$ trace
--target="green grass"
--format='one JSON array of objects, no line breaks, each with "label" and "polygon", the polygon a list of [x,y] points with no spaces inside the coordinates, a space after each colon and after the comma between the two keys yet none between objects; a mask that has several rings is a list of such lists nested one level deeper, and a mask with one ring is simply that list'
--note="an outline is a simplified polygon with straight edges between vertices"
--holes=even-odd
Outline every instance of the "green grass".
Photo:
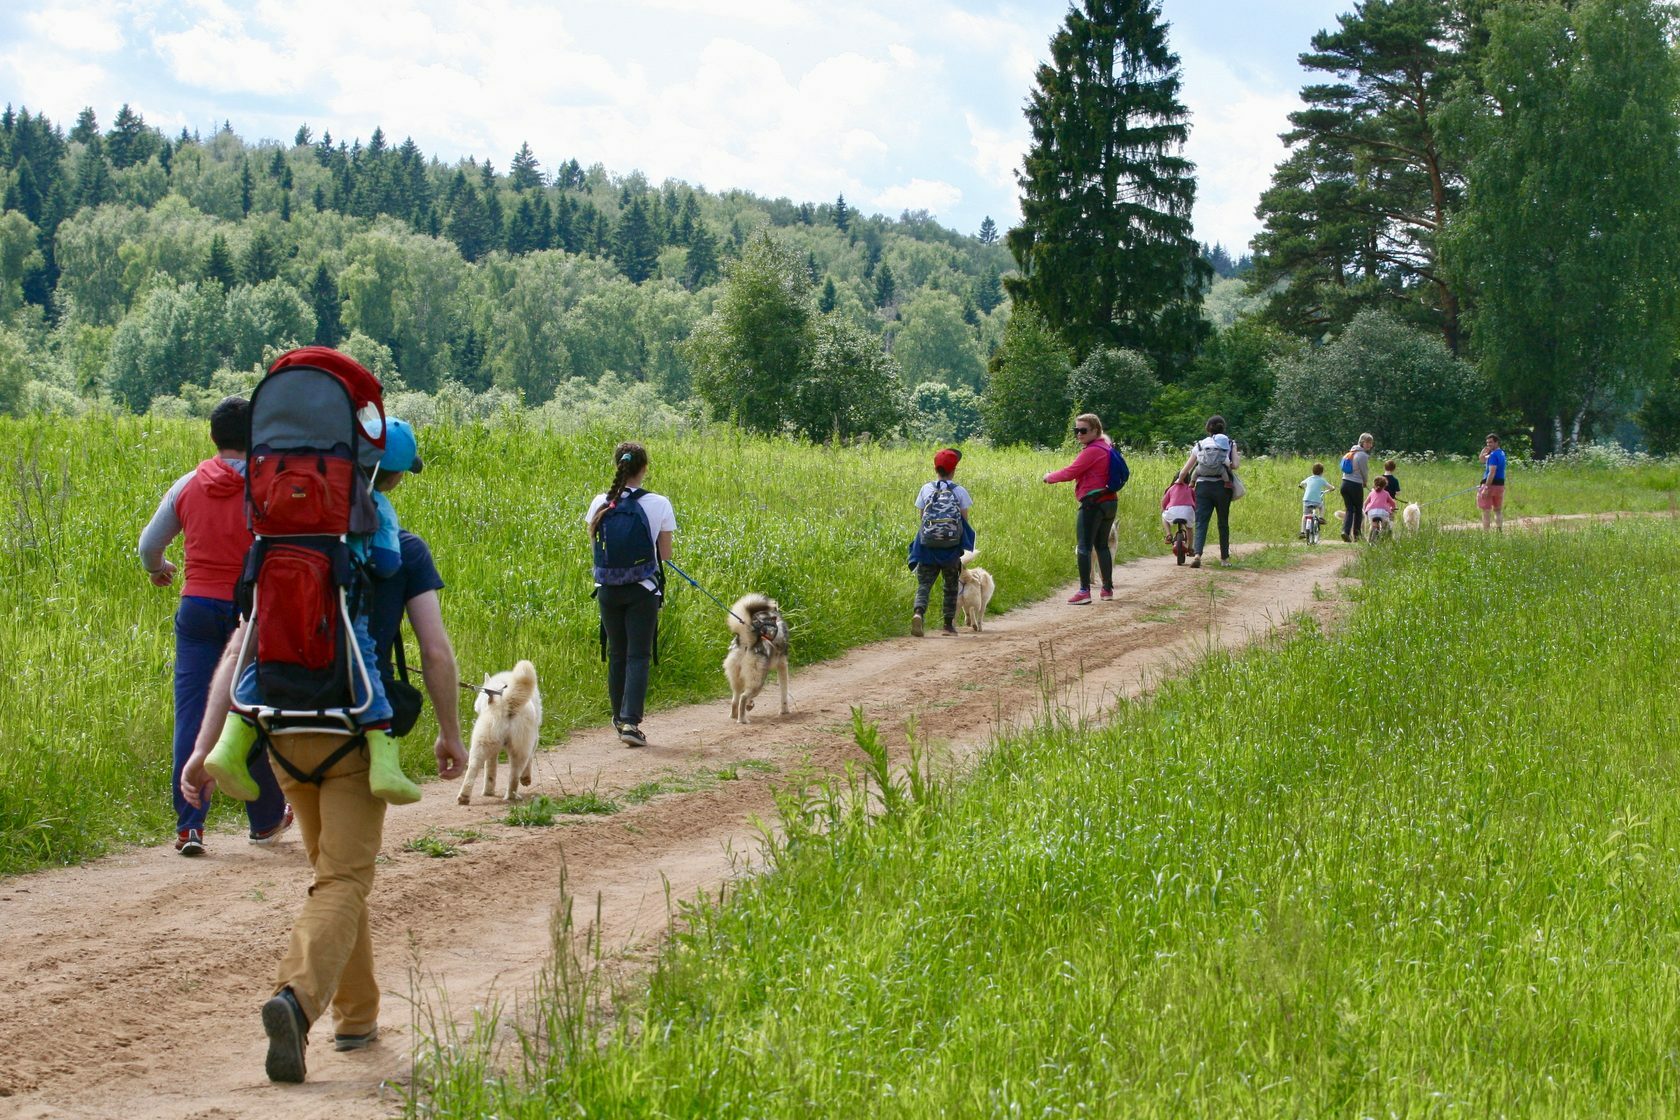
[{"label": "green grass", "polygon": [[[0,875],[87,858],[120,843],[160,841],[173,829],[168,796],[175,591],[150,587],[133,553],[137,535],[171,482],[208,452],[203,423],[92,416],[81,421],[0,419],[0,657],[8,687],[0,692]],[[426,429],[421,435],[428,469],[395,492],[398,515],[430,542],[447,585],[441,601],[466,679],[475,680],[529,656],[542,674],[547,739],[604,719],[606,701],[580,514],[608,478],[603,466],[620,431],[561,436],[526,427],[516,416],[494,424]],[[914,583],[903,563],[915,490],[928,476],[928,449],[826,449],[719,430],[654,443],[650,486],[673,496],[680,521],[676,561],[725,601],[751,588],[777,596],[791,621],[796,659],[805,664],[903,630]],[[1071,492],[1039,483],[1044,470],[1066,464],[1068,453],[976,448],[966,457],[959,477],[974,492],[982,562],[997,580],[996,612],[1040,597],[1073,579]],[[660,653],[650,698],[652,710],[721,695],[722,612],[694,590],[675,585],[662,619]],[[1672,465],[1621,469],[1587,466],[1512,475],[1511,514],[1574,510],[1667,508],[1678,474]],[[1255,459],[1244,468],[1251,494],[1234,508],[1235,539],[1286,542],[1299,524],[1294,485],[1307,471],[1300,461]],[[1173,463],[1140,455],[1122,501],[1120,558],[1165,555],[1156,533],[1158,498]],[[1406,468],[1407,495],[1445,492],[1475,475],[1472,466],[1431,464]],[[405,742],[404,766],[415,776],[432,770],[430,713]],[[229,827],[238,810],[218,799],[211,826]],[[1468,498],[1431,508],[1442,515],[1468,516]]]},{"label": "green grass", "polygon": [[719,782],[740,780],[744,774],[770,774],[780,772],[778,765],[761,760],[747,759],[727,764],[715,770],[675,771],[636,785],[625,791],[620,800],[629,805],[643,804],[657,797],[673,794],[694,792],[715,788]]},{"label": "green grass", "polygon": [[604,1046],[562,989],[549,981],[540,1034],[505,1073],[485,1046],[425,1054],[410,1113],[431,1116],[1479,1116],[1666,1116],[1680,1091],[1679,803],[1673,673],[1680,647],[1676,525],[1665,519],[1537,534],[1429,534],[1362,554],[1363,594],[1348,623],[1329,640],[1312,632],[1237,659],[1219,657],[1092,734],[1057,725],[996,746],[971,780],[950,788],[872,785],[873,817],[833,788],[787,799],[787,840],[773,851],[773,873],[742,884],[726,907],[692,907],[641,999],[621,1000]]},{"label": "green grass", "polygon": [[618,801],[603,796],[593,790],[573,794],[564,794],[556,798],[540,795],[515,804],[508,812],[504,823],[518,827],[552,827],[561,815],[613,815],[623,808]]}]

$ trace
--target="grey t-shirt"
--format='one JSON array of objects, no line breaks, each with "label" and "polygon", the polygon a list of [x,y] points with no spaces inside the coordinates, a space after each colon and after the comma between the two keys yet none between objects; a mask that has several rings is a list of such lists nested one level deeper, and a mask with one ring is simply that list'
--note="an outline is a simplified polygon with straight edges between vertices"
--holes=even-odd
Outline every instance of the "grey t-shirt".
[{"label": "grey t-shirt", "polygon": [[1363,488],[1369,488],[1369,453],[1356,445],[1353,449],[1352,470],[1348,478],[1356,482]]}]

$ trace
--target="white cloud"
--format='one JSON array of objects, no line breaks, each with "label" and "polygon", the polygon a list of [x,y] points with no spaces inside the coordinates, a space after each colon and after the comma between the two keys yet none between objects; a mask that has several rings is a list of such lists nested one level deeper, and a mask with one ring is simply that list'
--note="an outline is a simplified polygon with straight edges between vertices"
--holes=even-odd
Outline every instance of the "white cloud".
[{"label": "white cloud", "polygon": [[953,184],[944,181],[913,178],[907,183],[890,187],[874,196],[871,204],[889,214],[905,210],[925,210],[936,215],[947,213],[962,202],[963,192]]},{"label": "white cloud", "polygon": [[16,92],[17,104],[61,118],[60,123],[68,125],[84,106],[113,103],[111,76],[102,65],[76,61],[55,51],[43,51],[21,47],[0,54],[0,73],[6,73]]},{"label": "white cloud", "polygon": [[1241,78],[1222,61],[1190,49],[1182,53],[1185,68],[1184,99],[1192,115],[1190,136],[1184,154],[1198,164],[1198,194],[1193,216],[1198,239],[1222,243],[1236,256],[1242,252],[1260,224],[1253,211],[1260,194],[1269,185],[1272,172],[1287,150],[1277,135],[1288,127],[1287,115],[1300,105],[1296,96]]},{"label": "white cloud", "polygon": [[973,155],[969,164],[989,182],[995,186],[1013,191],[1017,185],[1015,176],[1030,142],[1024,118],[1011,130],[992,128],[971,111],[964,114]]},{"label": "white cloud", "polygon": [[125,45],[125,38],[109,8],[91,6],[63,7],[23,14],[22,23],[47,43],[67,51],[106,54],[119,50]]}]

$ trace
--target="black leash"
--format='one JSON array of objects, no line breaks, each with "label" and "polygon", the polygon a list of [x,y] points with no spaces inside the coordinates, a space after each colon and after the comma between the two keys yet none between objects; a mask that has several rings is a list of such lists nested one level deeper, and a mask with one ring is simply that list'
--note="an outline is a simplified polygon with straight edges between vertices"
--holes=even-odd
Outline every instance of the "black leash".
[{"label": "black leash", "polygon": [[742,619],[729,607],[724,604],[669,559],[662,562],[694,588],[698,590],[738,622],[745,626],[750,625]]},{"label": "black leash", "polygon": [[1479,483],[1424,502],[1416,503],[1421,507],[1436,503],[1481,488],[1479,487],[1483,484]]}]

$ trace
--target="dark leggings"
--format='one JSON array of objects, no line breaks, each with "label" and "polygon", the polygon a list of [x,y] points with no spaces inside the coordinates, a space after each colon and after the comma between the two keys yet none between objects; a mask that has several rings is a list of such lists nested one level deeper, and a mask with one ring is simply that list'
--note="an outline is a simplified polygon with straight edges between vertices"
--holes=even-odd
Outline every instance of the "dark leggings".
[{"label": "dark leggings", "polygon": [[605,637],[608,666],[608,688],[615,722],[637,726],[642,720],[661,600],[659,596],[638,583],[624,586],[603,586],[598,590],[597,597]]},{"label": "dark leggings", "polygon": [[1091,553],[1095,550],[1104,589],[1112,590],[1112,555],[1109,545],[1109,532],[1115,521],[1117,509],[1117,500],[1080,505],[1076,522],[1076,550],[1081,588],[1089,591],[1091,584]]},{"label": "dark leggings", "polygon": [[1340,493],[1344,502],[1345,512],[1342,535],[1344,539],[1359,539],[1363,522],[1363,509],[1364,489],[1357,481],[1345,480],[1341,484]]},{"label": "dark leggings", "polygon": [[953,562],[945,566],[923,562],[916,566],[917,586],[912,612],[919,615],[925,614],[931,595],[931,590],[935,580],[943,574],[943,619],[946,624],[953,624],[956,614],[961,568],[960,562]]},{"label": "dark leggings", "polygon": [[1210,520],[1217,511],[1217,526],[1221,559],[1229,559],[1230,548],[1229,513],[1231,498],[1231,490],[1222,479],[1200,479],[1195,484],[1196,506],[1196,515],[1193,550],[1198,557],[1202,555],[1205,546]]}]

